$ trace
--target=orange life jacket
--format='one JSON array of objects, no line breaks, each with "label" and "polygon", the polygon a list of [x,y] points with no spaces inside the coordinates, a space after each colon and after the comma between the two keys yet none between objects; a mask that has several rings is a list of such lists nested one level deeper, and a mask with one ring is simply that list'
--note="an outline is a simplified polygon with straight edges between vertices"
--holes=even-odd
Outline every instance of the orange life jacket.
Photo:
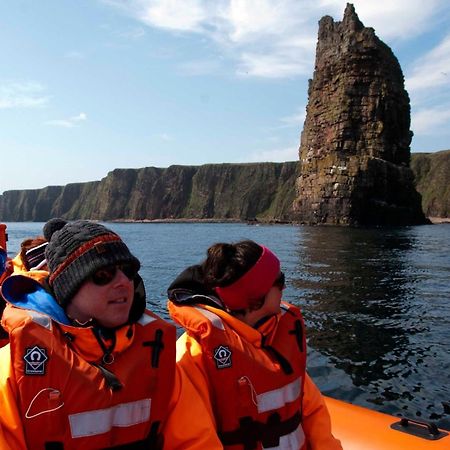
[{"label": "orange life jacket", "polygon": [[304,448],[305,437],[301,424],[301,416],[306,357],[306,347],[303,318],[298,308],[282,302],[282,314],[269,320],[278,322],[267,336],[262,335],[259,343],[251,343],[244,339],[224,318],[224,313],[216,314],[217,309],[209,306],[179,306],[169,303],[170,311],[173,318],[201,343],[205,364],[204,368],[207,373],[218,432],[225,449],[242,450],[249,450],[266,448],[299,450]]},{"label": "orange life jacket", "polygon": [[[8,344],[9,340],[8,333],[5,331],[0,322],[0,348]],[[4,299],[1,294],[1,290],[0,292],[0,319],[1,319],[3,312],[4,308],[5,310],[6,303]],[[7,277],[10,274],[6,271],[0,275],[0,286]]]},{"label": "orange life jacket", "polygon": [[10,263],[12,272],[10,275],[22,275],[33,279],[37,281],[41,284],[45,281],[49,274],[47,270],[40,269],[38,270],[28,270],[25,265],[19,252],[13,259],[12,258]]},{"label": "orange life jacket", "polygon": [[99,342],[91,328],[78,328],[60,324],[52,320],[46,315],[8,305],[4,312],[3,323],[10,334],[11,346],[11,356],[26,439],[29,450],[104,449],[119,446],[123,448],[141,448],[157,449],[162,448],[162,437],[158,432],[165,417],[174,382],[175,364],[175,328],[147,311],[136,324],[125,326],[116,331],[116,347],[104,362],[98,359]]},{"label": "orange life jacket", "polygon": [[[9,341],[9,337],[7,332],[3,328],[0,322],[0,348],[8,344]],[[4,299],[1,294],[1,290],[0,293],[0,320],[1,318],[4,310],[6,306],[6,303]],[[4,274],[0,275],[0,287],[5,278],[7,277]]]},{"label": "orange life jacket", "polygon": [[[7,269],[0,276],[0,286],[8,277],[18,275],[26,276],[35,280],[41,284],[43,284],[48,276],[48,271],[44,270],[32,270],[28,271],[25,267],[19,253],[16,257],[10,260]],[[4,346],[9,343],[9,338],[7,333],[0,324],[0,348]],[[0,291],[0,320],[6,303],[2,296]]]},{"label": "orange life jacket", "polygon": [[[6,244],[8,240],[8,235],[6,231],[7,225],[0,222],[0,251],[2,251],[5,258],[7,259],[7,246]],[[0,348],[6,345],[9,341],[7,334],[3,329],[0,324]],[[5,269],[0,275],[0,286],[9,274],[9,273],[5,266],[2,270]],[[5,302],[0,293],[0,320],[5,306]]]}]

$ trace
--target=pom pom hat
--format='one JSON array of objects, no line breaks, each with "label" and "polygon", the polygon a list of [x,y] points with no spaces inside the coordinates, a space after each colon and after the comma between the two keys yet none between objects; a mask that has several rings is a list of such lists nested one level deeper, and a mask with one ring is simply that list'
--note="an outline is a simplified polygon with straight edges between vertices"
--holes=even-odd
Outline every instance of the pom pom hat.
[{"label": "pom pom hat", "polygon": [[226,306],[231,310],[236,310],[245,309],[265,296],[269,291],[278,277],[280,272],[280,262],[276,255],[271,250],[264,246],[260,246],[263,250],[261,256],[257,261],[245,274],[232,284],[225,287],[216,287],[215,290],[218,295]]},{"label": "pom pom hat", "polygon": [[99,269],[106,266],[126,263],[131,264],[137,273],[140,267],[140,260],[133,256],[126,245],[117,234],[100,224],[93,222],[79,220],[72,222],[67,222],[62,219],[52,219],[45,224],[43,231],[45,238],[49,241],[45,251],[49,272],[49,283],[52,288],[57,300],[63,307],[67,305],[83,283],[87,279]]}]

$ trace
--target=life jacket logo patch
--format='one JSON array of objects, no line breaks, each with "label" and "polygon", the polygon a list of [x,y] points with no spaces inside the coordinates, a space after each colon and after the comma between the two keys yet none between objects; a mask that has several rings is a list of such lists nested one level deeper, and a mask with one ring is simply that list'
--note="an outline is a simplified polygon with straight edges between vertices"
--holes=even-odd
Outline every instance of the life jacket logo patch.
[{"label": "life jacket logo patch", "polygon": [[35,347],[25,349],[27,350],[23,358],[25,362],[25,375],[45,375],[46,363],[48,359],[47,355],[47,351],[45,348],[41,348],[37,346],[33,346]]},{"label": "life jacket logo patch", "polygon": [[231,367],[232,363],[231,359],[232,353],[227,346],[220,345],[220,346],[215,349],[214,352],[214,357],[216,364],[217,369],[221,369]]}]

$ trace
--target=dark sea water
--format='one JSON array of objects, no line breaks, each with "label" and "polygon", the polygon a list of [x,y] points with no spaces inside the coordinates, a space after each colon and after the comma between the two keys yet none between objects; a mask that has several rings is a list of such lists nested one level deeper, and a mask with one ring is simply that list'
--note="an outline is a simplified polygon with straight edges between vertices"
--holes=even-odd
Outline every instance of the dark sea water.
[{"label": "dark sea water", "polygon": [[[450,429],[450,393],[450,225],[432,225],[417,227],[370,229],[358,229],[334,227],[252,226],[241,224],[144,223],[128,224],[106,224],[120,234],[142,263],[141,274],[145,281],[150,309],[166,318],[166,289],[175,276],[185,267],[201,261],[209,244],[221,241],[233,241],[249,238],[268,246],[280,257],[287,279],[287,288],[284,292],[284,299],[300,306],[306,319],[309,351],[308,360],[309,372],[324,394],[391,414],[437,422],[442,427]],[[14,257],[22,239],[42,233],[42,223],[8,223],[9,254]]]}]

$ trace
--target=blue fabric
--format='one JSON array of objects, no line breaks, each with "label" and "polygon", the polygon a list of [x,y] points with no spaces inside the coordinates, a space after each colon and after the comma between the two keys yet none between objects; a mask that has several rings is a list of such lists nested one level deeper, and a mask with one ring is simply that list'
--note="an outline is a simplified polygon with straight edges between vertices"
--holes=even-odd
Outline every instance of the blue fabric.
[{"label": "blue fabric", "polygon": [[62,307],[56,301],[52,295],[48,292],[36,281],[27,277],[18,275],[9,277],[3,284],[2,289],[2,294],[7,301],[17,307],[38,312],[50,316],[53,320],[69,326],[70,322]]},{"label": "blue fabric", "polygon": [[0,246],[0,275],[2,275],[6,268],[7,254],[5,250],[3,250]]}]

